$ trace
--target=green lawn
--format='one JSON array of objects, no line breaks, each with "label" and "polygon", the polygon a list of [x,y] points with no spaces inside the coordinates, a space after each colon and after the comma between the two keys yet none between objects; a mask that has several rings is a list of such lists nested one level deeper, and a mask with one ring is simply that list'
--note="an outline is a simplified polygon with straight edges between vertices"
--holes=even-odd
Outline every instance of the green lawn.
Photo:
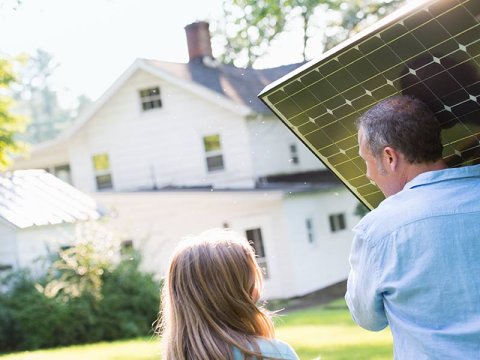
[{"label": "green lawn", "polygon": [[[377,333],[365,331],[354,324],[342,299],[326,306],[297,311],[280,317],[276,319],[277,337],[291,344],[302,360],[304,359],[341,360],[366,359],[371,360],[392,359],[392,340],[390,332],[386,330]],[[142,360],[159,360],[159,345],[155,339],[138,339],[136,340],[122,341],[79,346],[50,350],[27,352],[0,356],[0,360]]]}]

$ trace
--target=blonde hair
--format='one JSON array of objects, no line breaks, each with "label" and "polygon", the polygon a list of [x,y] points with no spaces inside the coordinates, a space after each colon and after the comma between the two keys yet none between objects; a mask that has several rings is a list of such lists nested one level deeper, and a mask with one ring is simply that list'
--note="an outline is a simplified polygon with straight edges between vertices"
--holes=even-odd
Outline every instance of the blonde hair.
[{"label": "blonde hair", "polygon": [[233,347],[239,349],[248,360],[252,356],[262,359],[259,348],[255,341],[257,337],[274,338],[274,327],[268,312],[255,304],[259,299],[263,278],[262,273],[256,262],[254,252],[247,240],[231,230],[213,229],[191,239],[177,248],[172,259],[162,295],[162,308],[158,331],[162,334],[164,347],[162,360],[233,360]]}]

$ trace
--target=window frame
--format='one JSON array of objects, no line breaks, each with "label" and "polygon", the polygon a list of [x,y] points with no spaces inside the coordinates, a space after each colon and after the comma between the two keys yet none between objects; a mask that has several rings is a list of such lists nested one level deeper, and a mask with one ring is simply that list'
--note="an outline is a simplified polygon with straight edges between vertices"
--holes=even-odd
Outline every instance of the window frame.
[{"label": "window frame", "polygon": [[[220,172],[225,170],[225,163],[223,154],[221,136],[219,133],[214,133],[216,134],[204,135],[202,138],[205,156],[205,160],[206,168],[208,173]],[[218,138],[218,148],[212,149],[208,149],[208,145],[207,138],[215,137],[216,135]],[[221,166],[212,166],[211,161],[208,160],[215,159],[215,158],[220,159]]]},{"label": "window frame", "polygon": [[308,244],[314,245],[317,241],[317,237],[316,234],[314,221],[313,217],[307,217],[305,220],[305,226],[307,237]]},{"label": "window frame", "polygon": [[299,164],[299,160],[298,149],[297,144],[293,143],[290,143],[289,145],[289,149],[290,159],[289,159],[291,164],[297,165]]},{"label": "window frame", "polygon": [[[96,191],[112,190],[114,188],[111,164],[109,153],[105,152],[103,153],[96,153],[91,156],[92,164],[95,179]],[[98,169],[95,162],[95,158],[100,156],[106,156],[108,168],[104,169]],[[99,182],[99,178],[104,177],[109,176],[109,185],[107,186],[101,185]]]},{"label": "window frame", "polygon": [[255,257],[258,265],[262,270],[265,279],[269,279],[268,263],[267,258],[265,251],[265,246],[263,238],[263,235],[261,227],[254,227],[245,229],[245,235],[250,244],[255,252]]},{"label": "window frame", "polygon": [[[142,112],[147,112],[151,110],[159,109],[163,107],[163,102],[162,100],[160,86],[155,86],[151,87],[145,88],[138,90],[140,101],[140,105]],[[150,106],[145,106],[148,104]]]},{"label": "window frame", "polygon": [[345,231],[347,228],[346,216],[344,212],[340,213],[329,214],[329,218],[330,232],[333,233],[337,233],[343,231]]}]

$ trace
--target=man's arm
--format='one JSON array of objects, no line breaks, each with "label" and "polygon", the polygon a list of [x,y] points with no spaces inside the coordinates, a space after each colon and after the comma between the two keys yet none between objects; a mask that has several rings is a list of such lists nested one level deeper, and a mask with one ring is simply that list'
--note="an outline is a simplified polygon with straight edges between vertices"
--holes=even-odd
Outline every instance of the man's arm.
[{"label": "man's arm", "polygon": [[379,288],[379,270],[377,266],[377,262],[378,258],[375,252],[375,247],[370,246],[366,240],[361,235],[356,234],[353,242],[349,260],[351,268],[347,284],[347,292],[345,296],[346,301],[354,321],[360,326],[368,330],[377,331],[384,329],[388,324],[384,309],[383,296]]}]

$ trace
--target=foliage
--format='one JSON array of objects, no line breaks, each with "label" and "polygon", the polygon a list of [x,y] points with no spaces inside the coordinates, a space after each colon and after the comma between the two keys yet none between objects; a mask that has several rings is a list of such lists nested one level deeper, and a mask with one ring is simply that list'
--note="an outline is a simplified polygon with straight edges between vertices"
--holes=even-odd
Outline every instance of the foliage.
[{"label": "foliage", "polygon": [[[97,280],[93,281],[89,286],[72,286],[76,291],[66,291],[65,287],[54,295],[46,296],[45,290],[52,281],[53,271],[44,279],[35,279],[28,272],[22,271],[12,273],[0,283],[0,321],[0,352],[53,347],[142,336],[152,333],[152,324],[158,314],[160,286],[151,274],[142,273],[139,269],[140,257],[133,254],[112,266],[100,266],[105,270],[99,278],[101,286],[100,290],[92,286]],[[83,243],[79,250],[69,252],[68,260],[80,264],[83,260],[74,259],[74,254],[86,259],[85,247]],[[60,278],[67,273],[72,275],[72,269],[79,269],[78,265],[70,265],[64,272],[60,271],[56,274]],[[77,285],[82,284],[73,276],[67,278]],[[97,264],[91,268],[96,268]]]},{"label": "foliage", "polygon": [[100,315],[103,326],[103,340],[109,340],[133,337],[146,334],[151,333],[153,328],[152,325],[158,314],[160,299],[160,294],[159,285],[154,279],[152,274],[140,272],[138,269],[140,264],[140,257],[137,252],[132,252],[130,256],[126,258],[113,270],[104,274],[104,284],[102,290],[102,300],[100,303]]},{"label": "foliage", "polygon": [[370,210],[364,205],[363,204],[359,202],[356,207],[354,213],[354,215],[358,216],[361,218],[362,218],[367,214],[368,214]]},{"label": "foliage", "polygon": [[26,123],[26,119],[13,113],[14,102],[10,92],[11,88],[16,80],[13,70],[12,61],[4,58],[0,58],[0,170],[5,170],[11,163],[11,156],[16,153],[21,153],[25,150],[25,146],[21,143],[15,140],[15,136],[19,133],[25,130]]},{"label": "foliage", "polygon": [[259,57],[265,53],[270,42],[275,38],[278,33],[282,31],[285,25],[284,9],[289,0],[224,0],[223,4],[224,16],[218,25],[219,29],[218,35],[225,34],[224,43],[224,51],[221,57],[224,63],[230,63],[242,56],[246,57],[247,61],[247,65],[251,65]]},{"label": "foliage", "polygon": [[53,77],[59,65],[54,60],[52,55],[46,51],[41,49],[37,49],[34,55],[23,55],[23,65],[19,70],[19,77],[20,83],[14,89],[14,96],[18,104],[17,111],[22,114],[31,119],[31,121],[23,138],[23,140],[33,144],[52,139],[70,124],[78,114],[91,100],[82,95],[77,98],[77,104],[72,108],[66,108],[60,104],[53,82]]},{"label": "foliage", "polygon": [[112,266],[116,259],[115,254],[119,252],[118,243],[114,234],[101,224],[92,220],[91,222],[79,223],[75,228],[75,240],[76,246],[65,249],[54,255],[53,261],[50,267],[46,278],[47,282],[45,286],[37,285],[37,289],[42,292],[48,297],[61,297],[65,300],[81,296],[82,294],[87,293],[98,299],[101,297],[102,283],[102,274]]},{"label": "foliage", "polygon": [[260,57],[266,54],[272,42],[288,32],[301,28],[303,45],[303,59],[306,60],[310,41],[320,35],[321,41],[310,45],[323,50],[327,50],[400,6],[406,0],[353,0],[349,1],[341,0],[260,0],[224,0],[223,6],[224,16],[217,24],[217,38],[223,38],[225,49],[221,57],[224,62],[251,66]]}]

